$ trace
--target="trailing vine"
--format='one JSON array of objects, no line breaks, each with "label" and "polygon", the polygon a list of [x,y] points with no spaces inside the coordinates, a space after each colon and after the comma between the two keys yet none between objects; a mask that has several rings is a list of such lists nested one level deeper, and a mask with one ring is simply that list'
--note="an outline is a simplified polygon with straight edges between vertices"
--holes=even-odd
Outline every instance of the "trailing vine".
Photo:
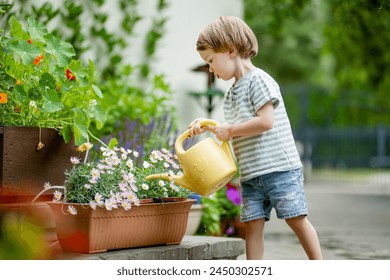
[{"label": "trailing vine", "polygon": [[168,18],[163,15],[164,10],[169,6],[166,0],[158,0],[157,11],[158,13],[156,17],[154,18],[150,29],[146,35],[145,42],[145,51],[146,57],[144,62],[141,66],[141,73],[142,77],[147,77],[150,72],[150,66],[151,60],[155,54],[158,42],[162,37],[164,32],[165,25]]}]

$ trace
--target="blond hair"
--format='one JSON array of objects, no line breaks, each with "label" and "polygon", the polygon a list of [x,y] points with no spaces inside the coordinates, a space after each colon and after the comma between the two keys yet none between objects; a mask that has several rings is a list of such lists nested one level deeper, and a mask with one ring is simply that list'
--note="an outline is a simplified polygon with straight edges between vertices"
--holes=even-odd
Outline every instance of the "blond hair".
[{"label": "blond hair", "polygon": [[222,16],[210,24],[200,33],[196,46],[197,51],[202,51],[207,49],[211,49],[216,52],[223,52],[231,50],[233,45],[237,50],[239,55],[243,58],[252,58],[256,56],[258,51],[258,43],[256,37],[251,29],[244,21],[237,17],[231,16]]}]

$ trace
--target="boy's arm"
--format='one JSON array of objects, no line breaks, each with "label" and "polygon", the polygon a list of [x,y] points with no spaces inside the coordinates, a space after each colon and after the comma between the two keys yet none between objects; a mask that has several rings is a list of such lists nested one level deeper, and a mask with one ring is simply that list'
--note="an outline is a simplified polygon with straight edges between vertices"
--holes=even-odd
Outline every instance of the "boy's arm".
[{"label": "boy's arm", "polygon": [[228,140],[233,137],[242,136],[251,136],[258,135],[272,129],[274,120],[274,108],[272,102],[273,101],[269,101],[261,107],[257,112],[255,117],[247,121],[237,124],[232,125],[227,123],[222,124],[214,127],[212,126],[208,126],[207,129],[214,133],[219,141],[224,141]]}]

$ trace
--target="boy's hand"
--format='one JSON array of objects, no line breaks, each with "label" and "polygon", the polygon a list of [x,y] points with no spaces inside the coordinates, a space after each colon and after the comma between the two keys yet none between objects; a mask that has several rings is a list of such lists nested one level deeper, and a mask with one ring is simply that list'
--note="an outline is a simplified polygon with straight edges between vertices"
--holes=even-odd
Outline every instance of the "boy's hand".
[{"label": "boy's hand", "polygon": [[192,137],[196,135],[201,134],[207,131],[209,127],[207,126],[201,126],[199,125],[199,121],[206,119],[204,118],[198,118],[194,120],[193,120],[188,127],[190,135],[190,137]]},{"label": "boy's hand", "polygon": [[225,123],[215,126],[208,126],[208,130],[209,130],[216,135],[216,138],[221,141],[228,141],[231,137],[231,131],[232,125],[227,123]]}]

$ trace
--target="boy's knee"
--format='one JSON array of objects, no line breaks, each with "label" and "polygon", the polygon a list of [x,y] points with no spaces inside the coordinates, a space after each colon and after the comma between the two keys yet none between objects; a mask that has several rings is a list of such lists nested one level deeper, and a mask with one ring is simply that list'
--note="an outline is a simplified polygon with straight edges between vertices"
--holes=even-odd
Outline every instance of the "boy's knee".
[{"label": "boy's knee", "polygon": [[297,228],[301,226],[305,223],[306,219],[306,217],[305,215],[301,215],[301,216],[285,219],[286,223],[292,228]]},{"label": "boy's knee", "polygon": [[254,220],[245,222],[246,230],[250,230],[248,231],[261,229],[263,228],[265,223],[265,219],[258,219]]}]

